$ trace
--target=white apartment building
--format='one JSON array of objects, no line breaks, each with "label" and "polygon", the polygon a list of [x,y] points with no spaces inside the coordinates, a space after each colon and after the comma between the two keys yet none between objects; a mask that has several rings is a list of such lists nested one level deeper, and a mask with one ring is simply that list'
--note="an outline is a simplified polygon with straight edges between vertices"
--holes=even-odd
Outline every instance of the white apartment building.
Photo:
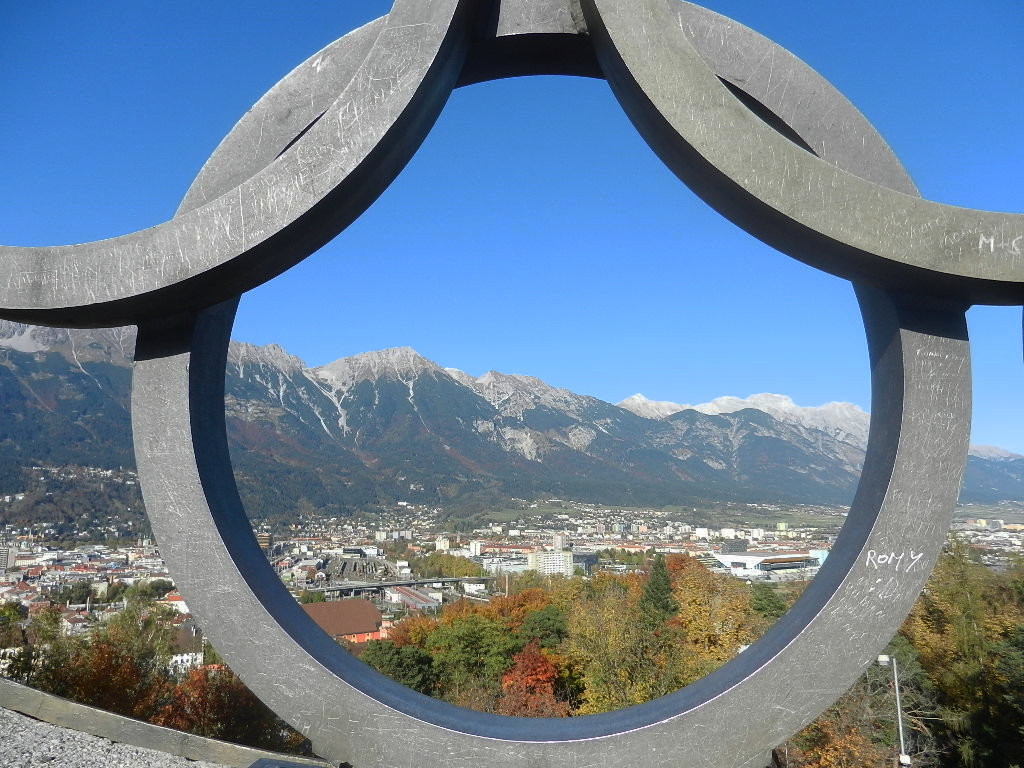
[{"label": "white apartment building", "polygon": [[574,570],[572,552],[564,550],[556,550],[554,551],[537,551],[527,554],[527,566],[529,570],[534,570],[541,574],[552,575],[560,574],[572,577]]}]

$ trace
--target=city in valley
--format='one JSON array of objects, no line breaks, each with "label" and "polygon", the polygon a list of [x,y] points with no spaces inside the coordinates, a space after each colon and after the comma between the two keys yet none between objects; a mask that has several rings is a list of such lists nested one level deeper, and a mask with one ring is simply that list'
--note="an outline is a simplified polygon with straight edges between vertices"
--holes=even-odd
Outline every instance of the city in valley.
[{"label": "city in valley", "polygon": [[[607,507],[557,498],[534,502],[520,501],[489,514],[496,522],[469,530],[446,519],[443,510],[399,502],[388,512],[375,514],[372,520],[310,518],[274,530],[256,521],[252,533],[284,585],[304,604],[359,598],[378,609],[348,618],[311,609],[312,618],[339,640],[355,643],[388,637],[388,629],[404,617],[423,612],[436,613],[443,605],[460,599],[487,601],[493,595],[507,594],[509,578],[531,573],[541,577],[590,577],[598,573],[645,573],[653,553],[693,556],[711,571],[748,582],[780,583],[811,580],[828,557],[848,510],[829,506],[720,503],[706,509],[676,507],[668,509]],[[193,626],[185,597],[174,588],[174,578],[160,556],[158,543],[147,536],[121,543],[85,541],[76,546],[49,544],[45,525],[20,528],[7,524],[0,532],[0,603],[19,603],[29,616],[45,608],[59,608],[64,633],[83,633],[124,606],[124,601],[110,598],[126,586],[159,584],[158,602],[174,609],[174,623]],[[982,561],[996,569],[1014,555],[1024,555],[1024,515],[1017,505],[988,507],[961,507],[951,529],[981,553]],[[202,664],[199,628],[192,631],[177,664]],[[21,642],[0,647],[0,673]],[[76,539],[97,533],[96,521],[86,520]],[[727,520],[728,524],[708,524],[709,519]],[[125,532],[122,526],[110,526],[110,531]],[[8,641],[21,639],[8,631]]]},{"label": "city in valley", "polygon": [[[319,629],[372,667],[416,691],[472,710],[524,717],[563,717],[607,712],[651,700],[693,683],[742,653],[787,612],[829,557],[849,514],[844,507],[720,502],[699,506],[619,507],[546,497],[478,506],[469,521],[439,507],[399,501],[354,517],[328,517],[304,504],[294,519],[254,520],[251,543]],[[310,743],[261,703],[216,652],[220,626],[200,627],[143,519],[84,513],[59,527],[41,523],[0,528],[0,675],[62,697],[162,726],[272,750],[310,754]],[[899,695],[909,713],[904,749],[918,768],[945,768],[966,736],[961,723],[984,712],[986,725],[967,734],[980,749],[1014,754],[1006,741],[1024,719],[1024,622],[1024,514],[1017,503],[960,506],[945,550],[906,621],[878,659],[899,660]],[[855,765],[884,765],[894,752],[893,670],[872,664],[836,704],[774,751],[791,768],[821,768],[823,754],[856,755]],[[867,552],[868,564],[914,564],[921,554]],[[135,487],[132,472],[91,477],[114,490]],[[84,469],[47,471],[49,488]],[[17,505],[16,493],[0,504]]]}]

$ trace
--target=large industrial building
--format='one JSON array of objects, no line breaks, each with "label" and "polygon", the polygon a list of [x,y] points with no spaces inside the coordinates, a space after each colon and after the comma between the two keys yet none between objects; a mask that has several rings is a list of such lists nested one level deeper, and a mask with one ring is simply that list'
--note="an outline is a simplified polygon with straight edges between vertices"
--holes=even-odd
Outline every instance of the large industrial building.
[{"label": "large industrial building", "polygon": [[743,578],[765,578],[776,572],[786,572],[800,569],[817,568],[821,561],[818,557],[807,551],[785,552],[761,551],[745,552],[717,552],[712,554],[721,566],[728,569],[732,575]]}]

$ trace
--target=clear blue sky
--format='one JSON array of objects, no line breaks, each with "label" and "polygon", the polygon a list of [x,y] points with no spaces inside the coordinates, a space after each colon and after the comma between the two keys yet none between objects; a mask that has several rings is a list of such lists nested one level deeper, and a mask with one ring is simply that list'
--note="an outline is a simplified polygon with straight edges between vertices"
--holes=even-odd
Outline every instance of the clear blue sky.
[{"label": "clear blue sky", "polygon": [[[279,344],[314,365],[366,350],[408,344],[439,363],[479,374],[489,369],[526,374],[613,402],[639,391],[652,398],[698,403],[723,394],[786,393],[805,406],[841,399],[869,406],[863,327],[849,285],[777,254],[718,217],[663,168],[629,124],[602,81],[534,77],[475,86],[455,92],[432,135],[400,178],[360,221],[300,266],[244,298],[234,337],[244,341]],[[0,242],[20,245],[78,242],[121,234],[160,222],[169,217],[203,161],[244,111],[294,65],[348,30],[388,10],[389,2],[334,2],[160,3],[9,0],[0,4],[0,95],[4,116],[0,124]],[[870,118],[895,149],[928,199],[1003,211],[1024,211],[1024,98],[1024,12],[1018,0],[829,3],[796,1],[715,0],[706,4],[777,40],[824,74]],[[970,314],[975,353],[975,441],[1024,452],[1020,309],[977,308]]]}]

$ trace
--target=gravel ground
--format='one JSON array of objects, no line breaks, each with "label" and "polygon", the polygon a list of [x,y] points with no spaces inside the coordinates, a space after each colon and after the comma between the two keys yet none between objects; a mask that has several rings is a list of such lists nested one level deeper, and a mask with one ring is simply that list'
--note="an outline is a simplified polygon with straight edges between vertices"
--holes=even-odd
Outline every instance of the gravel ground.
[{"label": "gravel ground", "polygon": [[25,768],[39,766],[50,768],[184,768],[225,768],[217,764],[191,760],[156,751],[110,741],[106,739],[62,728],[38,721],[15,712],[0,708],[0,765],[4,768]]}]

